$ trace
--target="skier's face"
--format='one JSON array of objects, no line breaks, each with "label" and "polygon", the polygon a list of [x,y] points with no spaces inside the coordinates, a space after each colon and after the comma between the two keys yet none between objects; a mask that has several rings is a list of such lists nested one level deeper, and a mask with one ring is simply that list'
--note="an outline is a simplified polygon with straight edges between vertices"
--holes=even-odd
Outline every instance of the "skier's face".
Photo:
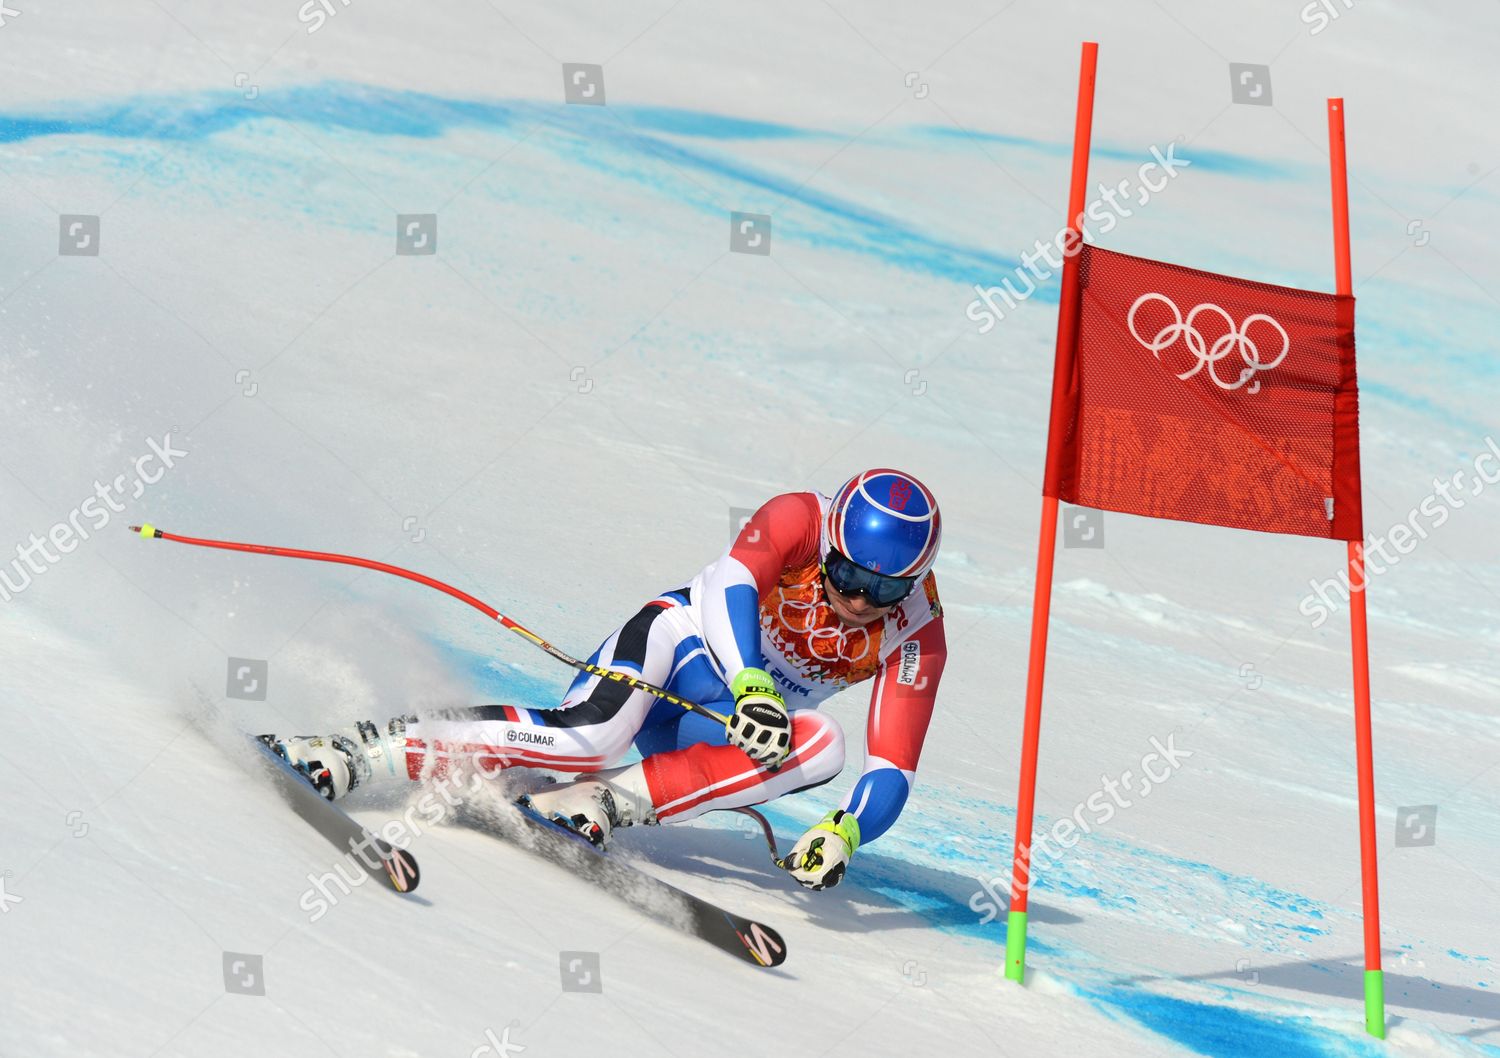
[{"label": "skier's face", "polygon": [[893,607],[889,606],[875,607],[864,593],[845,595],[838,590],[825,574],[823,581],[824,593],[834,614],[842,623],[854,627],[865,627],[885,617]]}]

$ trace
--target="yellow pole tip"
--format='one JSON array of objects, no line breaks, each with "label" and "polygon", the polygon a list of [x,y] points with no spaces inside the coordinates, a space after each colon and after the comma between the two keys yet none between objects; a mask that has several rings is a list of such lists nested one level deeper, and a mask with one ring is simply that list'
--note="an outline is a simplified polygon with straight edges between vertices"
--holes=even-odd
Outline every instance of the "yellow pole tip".
[{"label": "yellow pole tip", "polygon": [[147,522],[138,527],[137,531],[141,537],[148,539],[153,538],[156,532],[156,528]]}]

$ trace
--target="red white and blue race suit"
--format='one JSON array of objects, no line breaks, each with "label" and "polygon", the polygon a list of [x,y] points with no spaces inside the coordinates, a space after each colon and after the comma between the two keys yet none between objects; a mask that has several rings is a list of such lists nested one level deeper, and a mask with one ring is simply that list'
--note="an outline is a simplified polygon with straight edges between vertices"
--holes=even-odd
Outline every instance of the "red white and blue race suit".
[{"label": "red white and blue race suit", "polygon": [[627,672],[727,715],[734,709],[728,683],[745,667],[769,671],[793,715],[792,749],[778,771],[767,770],[727,743],[723,725],[616,681],[580,673],[558,709],[536,710],[506,705],[483,706],[414,722],[407,729],[408,770],[413,778],[445,770],[447,761],[460,757],[488,767],[524,766],[566,772],[594,772],[618,762],[633,745],[639,749],[657,817],[663,822],[689,819],[708,811],[753,805],[830,781],[841,772],[846,757],[841,726],[817,708],[830,695],[862,681],[872,681],[863,772],[842,807],[858,817],[862,843],[875,839],[892,825],[908,798],[946,658],[942,614],[933,574],[880,620],[862,629],[842,625],[825,599],[820,565],[830,546],[825,527],[830,498],[805,491],[775,496],[750,518],[729,550],[687,583],[652,600],[601,644],[589,660],[600,667]]}]

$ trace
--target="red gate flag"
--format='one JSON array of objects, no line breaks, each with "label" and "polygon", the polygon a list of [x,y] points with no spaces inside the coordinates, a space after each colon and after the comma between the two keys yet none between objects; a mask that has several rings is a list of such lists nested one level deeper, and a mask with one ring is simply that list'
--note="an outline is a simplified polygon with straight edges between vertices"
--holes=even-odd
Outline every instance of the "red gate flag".
[{"label": "red gate flag", "polygon": [[1348,540],[1363,539],[1353,298],[1260,283],[1084,246],[1076,263],[1080,285],[1072,347],[1059,349],[1044,494],[1070,503],[1127,513],[1254,530]]}]

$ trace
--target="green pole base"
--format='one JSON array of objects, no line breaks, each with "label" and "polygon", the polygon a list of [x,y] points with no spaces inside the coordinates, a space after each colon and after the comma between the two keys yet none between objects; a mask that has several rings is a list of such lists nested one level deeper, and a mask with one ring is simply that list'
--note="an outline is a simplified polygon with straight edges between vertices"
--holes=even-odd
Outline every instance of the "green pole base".
[{"label": "green pole base", "polygon": [[1365,970],[1364,977],[1365,1003],[1365,1018],[1366,1032],[1379,1039],[1386,1039],[1384,999],[1383,970]]},{"label": "green pole base", "polygon": [[1021,982],[1024,976],[1028,913],[1024,911],[1012,911],[1008,913],[1007,923],[1005,976],[1012,981]]}]

